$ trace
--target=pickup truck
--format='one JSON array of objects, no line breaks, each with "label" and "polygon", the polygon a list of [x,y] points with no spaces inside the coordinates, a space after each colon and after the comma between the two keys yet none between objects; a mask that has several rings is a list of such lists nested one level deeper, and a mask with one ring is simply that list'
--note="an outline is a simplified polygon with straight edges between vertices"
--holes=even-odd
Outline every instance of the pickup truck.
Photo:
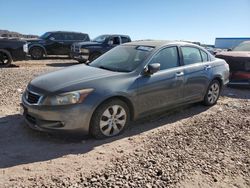
[{"label": "pickup truck", "polygon": [[71,58],[76,60],[81,63],[91,62],[100,56],[114,47],[124,43],[131,42],[131,40],[129,36],[125,35],[113,34],[109,35],[105,34],[107,35],[100,35],[90,42],[84,42],[74,43],[71,47],[71,52],[70,56]]},{"label": "pickup truck", "polygon": [[28,46],[26,41],[24,41],[16,39],[0,39],[0,67],[8,67],[14,61],[26,60],[26,55],[28,51]]}]

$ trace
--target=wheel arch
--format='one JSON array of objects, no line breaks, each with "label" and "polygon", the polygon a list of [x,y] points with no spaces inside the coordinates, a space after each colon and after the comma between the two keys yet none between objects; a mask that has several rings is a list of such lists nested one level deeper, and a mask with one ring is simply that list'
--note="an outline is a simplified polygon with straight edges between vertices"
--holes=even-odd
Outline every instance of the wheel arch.
[{"label": "wheel arch", "polygon": [[11,50],[1,49],[0,48],[0,52],[6,53],[12,60],[12,54]]},{"label": "wheel arch", "polygon": [[214,76],[214,78],[210,81],[213,82],[211,81],[216,80],[220,83],[220,87],[224,86],[223,85],[223,80],[221,76],[219,75],[218,75]]},{"label": "wheel arch", "polygon": [[44,55],[47,56],[47,52],[44,46],[39,44],[33,44],[30,46],[29,47],[28,53],[29,53],[31,49],[35,47],[39,47],[43,49]]},{"label": "wheel arch", "polygon": [[99,107],[103,104],[105,103],[113,100],[116,99],[120,100],[127,104],[128,108],[129,108],[130,120],[133,120],[134,118],[134,106],[130,99],[127,97],[120,95],[115,95],[117,96],[112,96],[107,98],[102,101],[97,105],[96,106],[92,114],[91,119],[92,119],[94,114],[98,107]]}]

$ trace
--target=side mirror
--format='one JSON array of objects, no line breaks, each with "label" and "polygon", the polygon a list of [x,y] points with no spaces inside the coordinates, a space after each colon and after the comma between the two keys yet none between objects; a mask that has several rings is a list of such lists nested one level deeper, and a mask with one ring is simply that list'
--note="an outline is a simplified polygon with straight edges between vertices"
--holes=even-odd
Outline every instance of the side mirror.
[{"label": "side mirror", "polygon": [[147,74],[151,75],[159,71],[160,69],[160,64],[158,63],[152,63],[154,64],[150,64],[146,67],[148,68],[145,68],[144,72]]},{"label": "side mirror", "polygon": [[48,39],[54,41],[56,39],[53,37],[51,37]]}]

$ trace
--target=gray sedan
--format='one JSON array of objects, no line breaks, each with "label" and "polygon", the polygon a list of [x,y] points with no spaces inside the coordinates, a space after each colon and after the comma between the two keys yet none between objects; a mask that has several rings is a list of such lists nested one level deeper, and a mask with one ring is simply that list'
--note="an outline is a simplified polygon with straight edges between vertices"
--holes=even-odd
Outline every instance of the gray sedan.
[{"label": "gray sedan", "polygon": [[127,43],[114,48],[97,59],[88,65],[77,65],[63,69],[37,77],[29,83],[25,92],[22,97],[23,114],[27,123],[31,128],[42,131],[51,132],[70,132],[83,134],[90,134],[97,138],[102,138],[114,136],[120,134],[127,126],[129,121],[144,117],[150,114],[175,107],[180,105],[202,101],[206,105],[212,105],[216,104],[223,86],[228,83],[229,73],[229,67],[225,61],[214,57],[203,48],[193,44],[181,42],[169,41],[141,41],[137,42]]}]

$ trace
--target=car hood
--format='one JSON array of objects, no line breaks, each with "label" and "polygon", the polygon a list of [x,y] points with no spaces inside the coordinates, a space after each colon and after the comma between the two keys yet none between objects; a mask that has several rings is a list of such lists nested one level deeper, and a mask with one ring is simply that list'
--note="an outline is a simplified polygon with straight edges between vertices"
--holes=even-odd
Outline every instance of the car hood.
[{"label": "car hood", "polygon": [[[51,93],[63,90],[65,90],[69,89],[69,91],[77,90],[82,89],[89,86],[90,82],[95,81],[120,74],[123,74],[118,72],[114,72],[98,68],[92,67],[85,65],[76,65],[68,68],[66,68],[53,72],[45,74],[36,78],[31,81],[29,85],[29,89],[39,91],[43,93],[47,93],[47,92]],[[93,87],[93,85],[90,86],[91,87]]]},{"label": "car hood", "polygon": [[26,41],[31,43],[35,42],[39,42],[43,40],[41,39],[38,38],[34,39],[26,39]]}]

